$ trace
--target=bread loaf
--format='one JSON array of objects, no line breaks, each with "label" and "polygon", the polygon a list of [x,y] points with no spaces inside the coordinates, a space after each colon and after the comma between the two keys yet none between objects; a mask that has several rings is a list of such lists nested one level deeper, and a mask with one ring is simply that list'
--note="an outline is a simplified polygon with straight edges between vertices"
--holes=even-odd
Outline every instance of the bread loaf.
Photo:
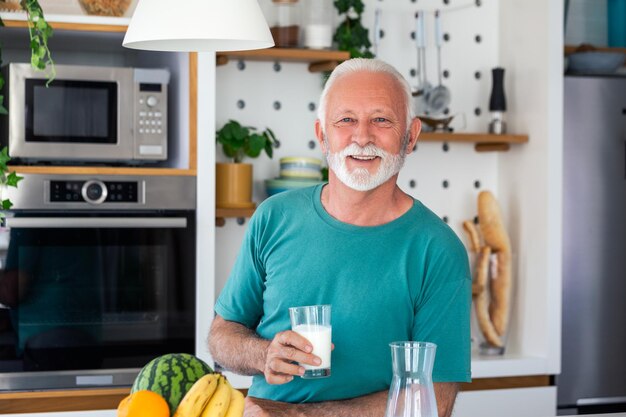
[{"label": "bread loaf", "polygon": [[504,226],[499,206],[493,194],[488,191],[482,191],[478,197],[478,204],[479,226],[486,246],[490,247],[492,251],[496,256],[497,265],[495,269],[495,273],[489,281],[491,300],[489,307],[489,316],[499,336],[503,336],[508,325],[512,284],[511,267],[511,249],[509,237]]},{"label": "bread loaf", "polygon": [[468,236],[470,243],[470,251],[477,253],[480,249],[480,240],[478,231],[475,225],[472,221],[467,220],[463,222],[463,227],[465,231]]},{"label": "bread loaf", "polygon": [[480,249],[476,266],[476,281],[474,285],[480,291],[474,297],[474,303],[479,326],[487,342],[491,345],[498,347],[502,347],[504,343],[496,330],[490,318],[489,309],[489,295],[486,289],[489,273],[489,262],[491,254],[491,247],[485,246]]}]

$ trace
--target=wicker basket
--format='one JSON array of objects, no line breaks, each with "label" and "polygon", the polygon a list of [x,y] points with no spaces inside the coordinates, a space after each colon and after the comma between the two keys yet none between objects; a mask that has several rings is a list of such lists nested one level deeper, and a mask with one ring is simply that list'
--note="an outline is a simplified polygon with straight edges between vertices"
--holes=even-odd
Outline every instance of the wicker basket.
[{"label": "wicker basket", "polygon": [[85,13],[90,15],[111,16],[119,17],[124,15],[132,1],[130,0],[78,0]]},{"label": "wicker basket", "polygon": [[23,11],[20,5],[19,0],[6,0],[2,1],[0,0],[0,12],[21,12]]}]

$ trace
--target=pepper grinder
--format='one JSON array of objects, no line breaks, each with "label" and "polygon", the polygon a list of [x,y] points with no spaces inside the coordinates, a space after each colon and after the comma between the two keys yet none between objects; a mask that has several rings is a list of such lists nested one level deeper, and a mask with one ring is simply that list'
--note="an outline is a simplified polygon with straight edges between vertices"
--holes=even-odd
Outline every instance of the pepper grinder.
[{"label": "pepper grinder", "polygon": [[492,112],[492,119],[489,125],[489,133],[496,134],[502,134],[506,133],[506,124],[503,119],[503,112],[506,111],[506,100],[504,90],[504,68],[497,67],[492,69],[492,89],[490,97],[489,108],[490,112]]}]

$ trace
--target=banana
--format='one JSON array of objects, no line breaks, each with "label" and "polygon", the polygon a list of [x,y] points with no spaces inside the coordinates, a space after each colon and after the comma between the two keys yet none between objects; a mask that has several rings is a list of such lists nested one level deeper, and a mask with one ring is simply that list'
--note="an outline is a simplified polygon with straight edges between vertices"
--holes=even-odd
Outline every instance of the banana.
[{"label": "banana", "polygon": [[183,398],[175,412],[173,417],[198,417],[210,400],[218,388],[218,384],[221,376],[218,374],[207,374],[196,381]]},{"label": "banana", "polygon": [[236,389],[232,388],[230,404],[225,417],[242,417],[244,410],[244,400],[245,398],[242,392]]},{"label": "banana", "polygon": [[217,388],[210,400],[202,412],[201,417],[224,417],[229,407],[231,394],[231,386],[224,376],[220,376]]}]

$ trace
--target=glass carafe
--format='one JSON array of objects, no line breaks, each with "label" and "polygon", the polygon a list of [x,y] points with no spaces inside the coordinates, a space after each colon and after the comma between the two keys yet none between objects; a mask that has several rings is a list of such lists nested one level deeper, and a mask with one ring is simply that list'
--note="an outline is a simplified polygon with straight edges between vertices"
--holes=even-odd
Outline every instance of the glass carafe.
[{"label": "glass carafe", "polygon": [[438,413],[432,378],[432,372],[436,351],[435,343],[406,341],[390,343],[392,357],[393,377],[388,397],[385,417],[437,417]]}]

